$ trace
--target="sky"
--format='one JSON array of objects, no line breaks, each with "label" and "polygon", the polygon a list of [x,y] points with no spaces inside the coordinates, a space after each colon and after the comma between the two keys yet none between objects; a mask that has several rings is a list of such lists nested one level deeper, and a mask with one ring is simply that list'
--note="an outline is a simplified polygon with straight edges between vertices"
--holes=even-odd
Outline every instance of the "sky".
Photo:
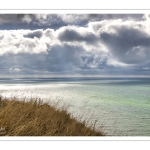
[{"label": "sky", "polygon": [[111,76],[150,76],[150,14],[0,14],[0,76],[44,76]]}]

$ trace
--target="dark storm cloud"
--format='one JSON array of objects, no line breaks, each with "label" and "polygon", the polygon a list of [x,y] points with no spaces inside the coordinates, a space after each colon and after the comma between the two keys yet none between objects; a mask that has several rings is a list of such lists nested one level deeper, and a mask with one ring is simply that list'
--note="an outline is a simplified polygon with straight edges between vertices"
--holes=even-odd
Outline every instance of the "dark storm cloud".
[{"label": "dark storm cloud", "polygon": [[112,34],[105,32],[104,32],[100,34],[100,38],[105,44],[109,49],[112,54],[113,54],[114,58],[117,58],[118,61],[123,62],[129,64],[135,64],[144,62],[148,60],[149,60],[150,54],[150,36],[145,33],[145,32],[138,29],[134,29],[133,27],[126,27],[122,26],[122,27],[115,28],[115,32],[116,30],[117,34]]},{"label": "dark storm cloud", "polygon": [[32,31],[27,34],[24,35],[24,37],[29,38],[35,38],[33,37],[41,38],[43,34],[42,30],[38,30],[36,31]]},{"label": "dark storm cloud", "polygon": [[149,62],[150,52],[150,41],[149,28],[147,25],[148,21],[138,21],[128,20],[130,21],[116,20],[108,21],[104,20],[106,21],[96,22],[92,22],[88,24],[92,31],[99,36],[100,40],[100,42],[104,44],[107,48],[112,58],[120,62],[127,64],[136,64],[145,63]]},{"label": "dark storm cloud", "polygon": [[90,44],[96,44],[98,40],[95,35],[87,30],[84,31],[84,28],[83,31],[81,27],[81,29],[77,27],[68,26],[63,28],[62,28],[57,31],[58,33],[58,39],[63,42],[86,42]]}]

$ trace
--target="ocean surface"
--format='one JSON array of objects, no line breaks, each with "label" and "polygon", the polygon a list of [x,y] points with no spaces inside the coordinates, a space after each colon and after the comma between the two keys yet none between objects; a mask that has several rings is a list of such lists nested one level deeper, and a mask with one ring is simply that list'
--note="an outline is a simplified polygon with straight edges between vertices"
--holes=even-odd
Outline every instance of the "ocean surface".
[{"label": "ocean surface", "polygon": [[28,100],[30,98],[39,98],[54,105],[58,104],[57,107],[66,107],[67,111],[74,117],[80,121],[85,121],[87,125],[92,127],[103,132],[107,135],[128,136],[150,136],[150,78],[14,78],[0,78],[0,94],[4,97],[17,97]]}]

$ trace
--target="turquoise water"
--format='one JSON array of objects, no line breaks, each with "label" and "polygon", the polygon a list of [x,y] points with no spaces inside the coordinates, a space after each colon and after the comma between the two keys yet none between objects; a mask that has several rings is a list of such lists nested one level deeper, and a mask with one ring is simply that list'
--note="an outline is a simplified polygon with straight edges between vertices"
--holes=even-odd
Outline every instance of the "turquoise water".
[{"label": "turquoise water", "polygon": [[69,113],[74,117],[82,121],[82,120],[86,121],[87,125],[102,131],[107,135],[111,135],[126,136],[124,135],[133,136],[150,136],[150,126],[149,128],[150,120],[150,78],[125,78],[127,79],[121,78],[44,78],[40,78],[8,79],[0,78],[0,94],[5,97],[13,97],[13,96],[30,98],[31,97],[39,97],[43,99],[43,101],[47,101],[51,100],[53,102],[59,101],[60,105],[69,104],[67,108]]}]

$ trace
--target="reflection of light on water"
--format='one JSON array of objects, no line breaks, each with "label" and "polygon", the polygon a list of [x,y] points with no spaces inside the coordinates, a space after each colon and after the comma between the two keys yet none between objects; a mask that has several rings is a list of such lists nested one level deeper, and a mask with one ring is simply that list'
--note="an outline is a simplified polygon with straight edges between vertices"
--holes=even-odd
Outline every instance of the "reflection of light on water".
[{"label": "reflection of light on water", "polygon": [[13,90],[16,89],[14,90],[20,89],[18,90],[22,89],[25,89],[26,87],[27,86],[19,85],[15,85],[15,86],[11,84],[9,85],[0,85],[0,89],[3,90]]}]

